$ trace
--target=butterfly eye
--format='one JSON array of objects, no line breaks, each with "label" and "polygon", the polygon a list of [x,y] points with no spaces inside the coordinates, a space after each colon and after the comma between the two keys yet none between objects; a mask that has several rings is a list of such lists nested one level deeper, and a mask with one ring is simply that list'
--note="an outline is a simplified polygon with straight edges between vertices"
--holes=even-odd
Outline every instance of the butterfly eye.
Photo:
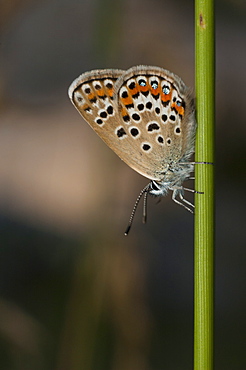
[{"label": "butterfly eye", "polygon": [[139,85],[142,86],[146,86],[146,82],[145,81],[141,79],[140,81],[139,79]]},{"label": "butterfly eye", "polygon": [[158,85],[157,81],[153,81],[152,80],[151,85],[153,89],[157,89]]},{"label": "butterfly eye", "polygon": [[164,85],[162,91],[163,89],[164,94],[167,95],[170,93],[170,88],[168,86]]}]

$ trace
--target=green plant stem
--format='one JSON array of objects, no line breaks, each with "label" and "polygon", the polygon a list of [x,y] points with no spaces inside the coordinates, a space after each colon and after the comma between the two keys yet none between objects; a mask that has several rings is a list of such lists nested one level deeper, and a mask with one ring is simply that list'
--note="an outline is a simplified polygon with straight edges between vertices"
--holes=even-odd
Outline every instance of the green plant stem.
[{"label": "green plant stem", "polygon": [[[196,190],[204,192],[204,194],[195,194],[195,201],[196,205],[195,220],[194,286],[194,370],[211,370],[213,367],[213,290],[214,240],[214,183],[213,178],[214,166],[209,164],[197,164],[195,170],[195,175],[196,179],[195,184]],[[195,5],[195,27],[196,49],[196,87],[197,109],[197,119],[198,125],[196,143],[196,156],[195,160],[198,162],[214,162],[214,99],[215,95],[214,80],[215,61],[214,20],[214,7],[213,0],[196,0]]]}]

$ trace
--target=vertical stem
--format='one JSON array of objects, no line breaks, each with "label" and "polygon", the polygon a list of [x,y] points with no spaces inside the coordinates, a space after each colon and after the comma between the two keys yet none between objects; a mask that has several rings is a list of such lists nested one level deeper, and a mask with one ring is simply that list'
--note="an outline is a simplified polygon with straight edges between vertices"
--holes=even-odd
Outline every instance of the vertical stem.
[{"label": "vertical stem", "polygon": [[[205,164],[196,164],[196,190],[205,192],[201,195],[196,193],[195,199],[196,203],[195,226],[195,231],[194,300],[194,370],[211,370],[213,367],[213,279],[214,235],[214,202],[213,165]],[[197,119],[198,125],[196,143],[196,162],[214,162],[214,98],[215,94],[214,81],[215,60],[214,21],[214,5],[213,0],[195,0],[195,27],[196,49],[196,86],[197,108]]]}]

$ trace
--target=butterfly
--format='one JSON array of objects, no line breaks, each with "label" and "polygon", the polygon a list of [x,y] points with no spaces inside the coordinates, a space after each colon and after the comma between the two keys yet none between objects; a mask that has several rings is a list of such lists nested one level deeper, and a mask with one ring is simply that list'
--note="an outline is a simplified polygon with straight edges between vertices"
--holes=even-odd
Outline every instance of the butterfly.
[{"label": "butterfly", "polygon": [[147,198],[148,194],[160,197],[166,195],[169,190],[173,191],[172,199],[178,204],[193,213],[193,205],[184,198],[184,190],[195,192],[195,190],[184,188],[182,183],[189,178],[194,168],[194,162],[190,162],[190,158],[194,152],[196,127],[194,98],[191,91],[178,76],[161,67],[139,65],[126,70],[112,69],[93,70],[82,74],[69,86],[69,96],[74,106],[97,134],[124,162],[137,172],[151,180],[140,193],[135,203],[125,235],[129,233],[137,207],[142,196],[144,195],[144,201],[143,222],[146,222]]}]

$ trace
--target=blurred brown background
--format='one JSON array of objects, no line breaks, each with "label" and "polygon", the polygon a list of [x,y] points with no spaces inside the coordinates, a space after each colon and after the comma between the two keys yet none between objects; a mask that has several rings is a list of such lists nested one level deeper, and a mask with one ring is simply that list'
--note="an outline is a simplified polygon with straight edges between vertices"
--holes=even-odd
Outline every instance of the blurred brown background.
[{"label": "blurred brown background", "polygon": [[[138,210],[130,235],[126,238],[123,234],[136,197],[147,181],[126,166],[93,132],[74,109],[67,96],[68,85],[82,72],[96,68],[127,68],[139,64],[159,65],[180,75],[187,85],[194,86],[194,14],[192,1],[138,0],[134,1],[92,0],[1,0],[0,5],[0,298],[0,368],[6,370],[95,370],[180,370],[192,368],[193,322],[193,218],[188,212],[174,204],[168,195],[158,206],[153,198],[148,201],[148,225],[141,225],[141,205]],[[244,0],[218,0],[216,8],[217,30],[217,154],[216,162],[217,194],[216,301],[215,314],[215,370],[245,369],[246,296],[245,178],[246,134],[245,104],[246,4]]]}]

